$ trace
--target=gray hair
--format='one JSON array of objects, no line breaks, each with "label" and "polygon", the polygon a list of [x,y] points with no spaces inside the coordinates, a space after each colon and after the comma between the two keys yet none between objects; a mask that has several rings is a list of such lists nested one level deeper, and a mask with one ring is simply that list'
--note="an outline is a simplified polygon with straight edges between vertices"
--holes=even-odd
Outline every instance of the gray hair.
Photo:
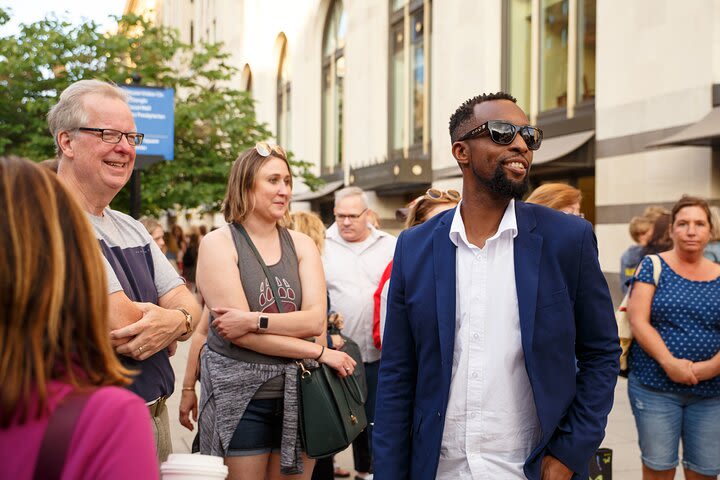
[{"label": "gray hair", "polygon": [[127,102],[127,94],[115,84],[97,80],[80,80],[72,84],[61,93],[58,103],[51,108],[47,116],[49,129],[56,145],[56,153],[59,159],[62,153],[58,140],[58,136],[60,132],[74,129],[84,125],[87,121],[87,115],[83,102],[83,97],[94,94]]},{"label": "gray hair", "polygon": [[336,192],[334,198],[334,204],[337,208],[338,203],[344,199],[348,197],[355,196],[360,196],[366,208],[370,207],[369,206],[369,201],[367,195],[360,187],[351,186],[342,189]]}]

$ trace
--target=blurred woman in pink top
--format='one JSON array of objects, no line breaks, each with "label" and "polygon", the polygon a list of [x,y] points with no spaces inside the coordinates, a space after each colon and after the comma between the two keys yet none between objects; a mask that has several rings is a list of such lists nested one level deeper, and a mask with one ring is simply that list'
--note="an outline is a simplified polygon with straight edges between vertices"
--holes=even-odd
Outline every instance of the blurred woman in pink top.
[{"label": "blurred woman in pink top", "polygon": [[[121,365],[111,348],[107,320],[108,300],[105,275],[100,250],[84,213],[52,172],[17,157],[1,157],[0,162],[0,262],[0,428],[0,478],[21,480],[53,476],[64,479],[157,479],[159,475],[148,409],[140,398],[120,386],[128,385],[130,372]],[[53,429],[63,441],[49,443],[42,459],[39,453],[49,424],[54,424],[53,413],[60,407],[66,420],[76,398],[78,419],[69,427]]]}]

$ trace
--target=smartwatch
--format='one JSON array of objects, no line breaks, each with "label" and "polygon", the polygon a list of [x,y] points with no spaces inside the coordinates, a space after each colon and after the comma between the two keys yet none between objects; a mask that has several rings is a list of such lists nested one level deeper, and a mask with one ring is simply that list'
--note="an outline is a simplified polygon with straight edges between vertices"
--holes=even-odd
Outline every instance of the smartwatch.
[{"label": "smartwatch", "polygon": [[261,313],[258,318],[257,329],[257,333],[261,333],[267,330],[268,328],[269,322],[269,318],[268,316]]},{"label": "smartwatch", "polygon": [[188,335],[192,333],[193,332],[192,323],[192,316],[185,308],[179,307],[175,309],[179,311],[185,316],[185,324],[186,330],[184,334],[182,335]]}]

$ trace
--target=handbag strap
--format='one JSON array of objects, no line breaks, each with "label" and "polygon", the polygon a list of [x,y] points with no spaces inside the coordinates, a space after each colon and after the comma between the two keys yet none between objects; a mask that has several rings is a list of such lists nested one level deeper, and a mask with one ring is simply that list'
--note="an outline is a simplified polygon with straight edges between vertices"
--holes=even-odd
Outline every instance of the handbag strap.
[{"label": "handbag strap", "polygon": [[656,287],[658,286],[661,273],[662,269],[662,264],[661,264],[659,255],[655,254],[649,256],[653,265],[653,277],[654,283]]},{"label": "handbag strap", "polygon": [[233,224],[247,242],[263,270],[273,294],[276,305],[279,313],[284,313],[276,283],[271,279],[275,277],[272,276],[268,268],[245,229],[240,223],[234,222]]},{"label": "handbag strap", "polygon": [[72,436],[77,422],[89,399],[96,389],[81,391],[74,391],[65,396],[50,417],[37,458],[34,474],[34,480],[59,480],[64,467]]}]

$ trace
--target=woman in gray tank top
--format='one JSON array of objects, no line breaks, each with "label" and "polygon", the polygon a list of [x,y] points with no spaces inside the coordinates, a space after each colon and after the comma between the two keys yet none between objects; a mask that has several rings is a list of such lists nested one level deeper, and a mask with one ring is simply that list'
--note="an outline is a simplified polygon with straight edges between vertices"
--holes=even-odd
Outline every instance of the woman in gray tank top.
[{"label": "woman in gray tank top", "polygon": [[[207,346],[201,354],[201,393],[199,423],[201,453],[225,457],[230,479],[255,480],[289,478],[310,479],[315,461],[303,455],[298,426],[297,359],[314,360],[332,367],[341,376],[352,374],[355,361],[346,354],[305,339],[324,335],[326,327],[326,287],[319,253],[313,241],[303,234],[289,231],[279,225],[287,215],[292,185],[292,177],[285,152],[279,147],[261,143],[241,154],[232,166],[223,207],[224,216],[229,225],[207,234],[200,247],[197,268],[197,287],[210,308],[210,318],[197,333],[191,352],[196,352],[207,334]],[[253,245],[267,267],[271,278],[267,277],[253,249]],[[194,370],[195,363],[191,353],[187,368]],[[274,283],[279,299],[275,299],[270,283]],[[184,386],[183,393],[195,387]],[[184,395],[185,412],[188,404]]]}]

